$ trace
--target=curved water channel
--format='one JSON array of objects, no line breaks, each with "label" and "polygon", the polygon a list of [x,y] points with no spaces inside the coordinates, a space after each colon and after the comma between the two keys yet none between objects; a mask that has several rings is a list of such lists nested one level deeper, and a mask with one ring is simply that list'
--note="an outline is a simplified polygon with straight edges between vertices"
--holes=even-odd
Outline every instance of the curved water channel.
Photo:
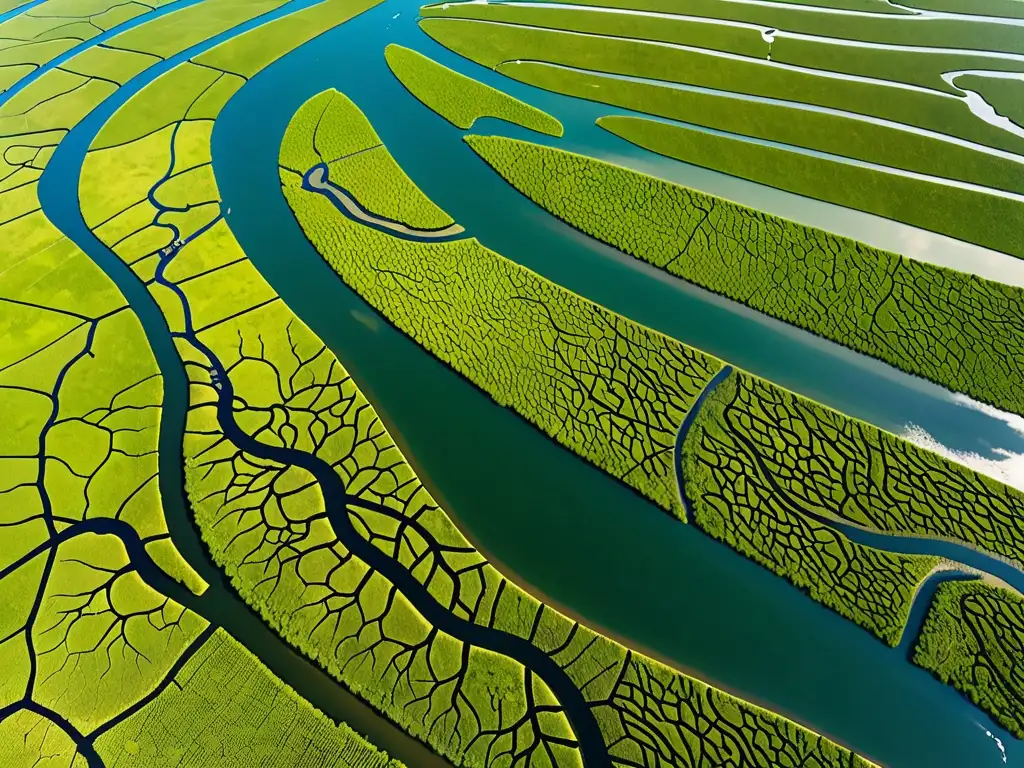
[{"label": "curved water channel", "polygon": [[328,165],[321,163],[312,167],[303,175],[302,184],[304,189],[323,195],[346,217],[358,223],[400,238],[420,242],[436,242],[450,240],[464,232],[464,228],[455,222],[439,229],[425,229],[411,227],[401,222],[377,215],[367,209],[347,190],[330,181]]},{"label": "curved water channel", "polygon": [[[501,87],[556,115],[567,126],[565,139],[552,144],[637,166],[697,186],[713,176],[629,146],[592,125],[595,117],[624,111],[563,97],[507,80],[447,52],[417,30],[414,2],[388,2],[289,55],[253,79],[226,107],[214,132],[215,169],[231,227],[256,266],[352,372],[436,495],[496,562],[550,599],[641,648],[823,731],[888,766],[1002,766],[1002,754],[986,729],[1007,744],[1009,762],[1024,760],[1012,739],[957,693],[906,662],[906,648],[892,650],[751,562],[678,522],[557,446],[464,381],[382,320],[342,283],[305,240],[280,193],[275,158],[290,115],[309,97],[332,86],[349,95],[366,113],[391,153],[429,196],[487,246],[602,304],[812,397],[896,432],[916,423],[949,447],[997,458],[1000,450],[1024,453],[1024,439],[1007,421],[966,406],[946,391],[685,285],[568,228],[510,189],[462,145],[461,134],[409,96],[386,69],[382,51],[389,41],[411,46],[467,74]],[[548,139],[493,121],[479,121],[476,132],[496,131],[537,141]],[[919,236],[931,247],[947,240],[895,225],[876,238]],[[875,218],[856,214],[844,223],[866,240],[861,224]],[[762,189],[744,185],[748,201]]]},{"label": "curved water channel", "polygon": [[[39,183],[39,197],[48,217],[113,279],[141,321],[160,368],[165,390],[160,429],[160,494],[169,529],[177,549],[211,587],[198,598],[163,575],[146,556],[132,554],[132,559],[147,583],[236,637],[269,669],[332,719],[346,722],[407,765],[443,768],[449,764],[361,701],[300,653],[296,652],[235,594],[224,573],[212,563],[194,525],[184,491],[182,445],[188,390],[186,375],[159,307],[129,267],[99,241],[86,226],[79,209],[77,183],[83,159],[94,137],[116,110],[144,86],[174,66],[228,38],[311,3],[315,0],[297,0],[257,17],[151,67],[121,87],[68,133],[55,151]],[[101,532],[117,535],[132,553],[132,533],[104,523]],[[154,13],[138,17],[118,30],[150,20],[170,6],[165,6]],[[198,0],[184,0],[174,5],[176,9]],[[51,69],[59,63],[55,60],[41,69]]]},{"label": "curved water channel", "polygon": [[[289,55],[250,82],[226,108],[213,136],[215,165],[230,225],[257,267],[351,370],[437,496],[500,563],[556,602],[684,669],[813,726],[888,766],[1002,765],[1002,757],[986,729],[1007,744],[1010,765],[1024,756],[1008,736],[962,698],[850,623],[811,602],[763,569],[674,520],[546,439],[515,415],[499,407],[391,328],[344,286],[302,237],[280,194],[276,166],[277,148],[288,118],[307,97],[335,86],[358,102],[399,162],[431,197],[485,244],[589,297],[737,364],[890,429],[916,423],[956,450],[1024,452],[1024,440],[1004,421],[959,404],[948,393],[654,272],[560,224],[509,189],[461,144],[459,133],[414,101],[387,72],[382,51],[388,41],[410,45],[481,79],[497,82],[564,120],[567,148],[655,167],[665,176],[688,176],[690,167],[653,157],[592,127],[595,114],[623,113],[501,80],[435,46],[411,24],[417,5],[392,0]],[[46,212],[116,279],[141,316],[166,378],[167,398],[163,423],[161,481],[173,534],[191,563],[203,557],[181,506],[180,439],[184,421],[184,379],[164,323],[147,293],[127,269],[83,228],[73,183],[92,134],[141,83],[131,82],[69,135],[52,160],[40,189]],[[320,707],[324,706],[290,675],[317,674],[279,660],[290,652],[271,637],[261,658]],[[251,646],[250,632],[271,634],[243,617],[231,631]],[[537,139],[535,135],[482,121],[477,128]],[[146,81],[197,51],[192,50],[146,72]]]}]

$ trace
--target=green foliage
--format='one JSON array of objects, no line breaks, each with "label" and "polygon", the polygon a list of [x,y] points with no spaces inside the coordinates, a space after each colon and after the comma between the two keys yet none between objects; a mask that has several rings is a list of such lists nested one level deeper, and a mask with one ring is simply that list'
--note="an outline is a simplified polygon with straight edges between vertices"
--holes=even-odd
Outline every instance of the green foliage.
[{"label": "green foliage", "polygon": [[1021,665],[1024,654],[1024,598],[1004,588],[976,582],[948,582],[940,585],[927,615],[916,645],[913,659],[916,664],[930,671],[941,681],[952,685],[966,695],[1018,738],[1024,738],[1024,690]]},{"label": "green foliage", "polygon": [[[826,440],[837,433],[811,417],[821,415],[837,428],[863,426],[743,372],[733,374],[707,398],[684,441],[682,470],[690,513],[698,527],[808,592],[811,597],[874,633],[892,646],[898,645],[918,586],[940,563],[936,557],[896,554],[870,548],[851,541],[821,520],[838,518],[867,525],[867,521],[847,519],[847,508],[855,508],[858,497],[846,488],[857,488],[840,457],[862,453],[864,445],[854,439],[831,449]],[[892,512],[893,518],[919,502],[902,497]]]},{"label": "green foliage", "polygon": [[999,16],[1009,18],[1024,18],[1024,6],[1017,0],[977,0],[967,3],[962,0],[914,0],[906,5],[916,8],[954,13]]},{"label": "green foliage", "polygon": [[175,660],[190,646],[208,622],[148,587],[134,570],[122,544],[114,537],[85,534],[59,545],[47,578],[41,609],[36,617],[31,638],[38,665],[38,681],[32,693],[33,701],[60,713],[81,732],[88,733],[115,717],[159,685]]},{"label": "green foliage", "polygon": [[[45,63],[73,47],[149,10],[144,4],[117,0],[85,0],[73,2],[66,0],[47,0],[35,7],[0,24],[0,92]],[[89,74],[80,68],[88,62],[109,64],[101,70],[92,72],[122,82],[118,77],[120,62],[115,61],[119,55],[101,47],[87,48],[64,66],[68,71]],[[152,3],[153,8],[164,3]],[[5,11],[0,3],[0,14]]]},{"label": "green foliage", "polygon": [[0,722],[0,764],[10,768],[35,768],[43,759],[47,768],[87,768],[86,760],[78,752],[77,746],[70,736],[42,715],[22,709]]},{"label": "green foliage", "polygon": [[601,126],[621,137],[650,150],[681,160],[804,195],[872,213],[1024,258],[1024,237],[1020,234],[1024,221],[1024,206],[1016,199],[858,166],[785,148],[757,144],[734,137],[710,134],[699,130],[638,118],[609,117],[600,119]]},{"label": "green foliage", "polygon": [[[728,132],[811,149],[901,169],[1013,191],[1024,191],[1024,176],[1021,163],[939,139],[852,117],[811,110],[796,111],[792,105],[738,99],[725,93],[682,90],[671,85],[623,79],[596,72],[571,70],[533,62],[501,64],[499,71],[521,81],[553,91]],[[600,118],[598,124],[630,140],[647,135],[638,131],[636,118]],[[896,203],[884,194],[873,203],[876,212],[892,211]],[[987,200],[987,196],[975,194],[975,199]],[[648,134],[660,129],[648,126]],[[738,162],[730,168],[743,168]]]},{"label": "green foliage", "polygon": [[[711,19],[750,23],[803,34],[897,45],[931,46],[1024,53],[1024,44],[1014,32],[1014,27],[983,20],[967,25],[956,19],[931,19],[922,24],[905,11],[890,8],[883,10],[884,3],[867,0],[833,0],[829,2],[799,1],[807,8],[791,8],[792,3],[736,3],[729,0],[689,0],[683,8],[674,0],[568,0],[570,4],[629,9],[669,14],[683,14]],[[432,4],[420,10],[423,15],[460,16],[478,11],[471,2]],[[934,4],[956,5],[956,11],[965,12],[965,7],[978,8],[978,3],[961,0],[923,0],[907,4],[916,7],[930,7]],[[871,11],[870,15],[838,15],[814,6],[848,8]],[[1013,0],[983,0],[990,7],[1012,7]]]},{"label": "green foliage", "polygon": [[816,69],[909,84],[959,96],[959,90],[942,79],[942,74],[955,71],[976,70],[1016,72],[1021,68],[1019,60],[988,52],[984,49],[966,51],[953,48],[947,51],[933,49],[919,50],[911,48],[885,48],[843,45],[828,39],[800,37],[780,33],[772,44],[771,57],[773,62],[810,67]]},{"label": "green foliage", "polygon": [[148,53],[165,59],[246,21],[283,6],[286,0],[205,0],[200,4],[188,6],[123,32],[112,41],[109,47]]},{"label": "green foliage", "polygon": [[774,487],[785,493],[793,505],[818,515],[885,533],[915,535],[957,540],[1019,565],[1024,565],[1024,493],[890,434],[751,376],[737,375],[737,393],[728,407],[723,406],[724,393],[716,396],[715,416],[706,417],[719,423],[716,430],[745,433],[747,450]]},{"label": "green foliage", "polygon": [[[147,98],[131,98],[124,109],[118,110],[115,117],[106,123],[97,138],[96,146],[103,147],[124,144],[153,133],[176,122],[175,116],[188,109],[204,93],[213,87],[214,83],[222,78],[233,84],[236,89],[243,81],[237,77],[190,64],[156,78],[146,89]],[[161,157],[149,159],[148,153],[145,157],[145,162],[160,163]],[[197,120],[209,115],[193,114]]]},{"label": "green foliage", "polygon": [[980,94],[988,104],[992,106],[998,114],[1010,119],[1019,126],[1024,125],[1024,80],[1019,76],[1015,78],[993,77],[987,77],[983,75],[967,74],[955,78],[954,82],[955,86],[966,91],[974,91]]},{"label": "green foliage", "polygon": [[546,113],[500,91],[450,69],[415,51],[392,43],[385,50],[386,60],[392,72],[413,95],[431,109],[457,127],[468,130],[479,117],[496,117],[536,131],[559,137],[564,133],[560,122]]},{"label": "green foliage", "polygon": [[[671,455],[675,434],[695,396],[721,363],[593,304],[484,248],[474,239],[434,244],[399,240],[334,213],[332,204],[323,196],[303,189],[294,174],[282,173],[285,194],[307,236],[345,281],[402,330],[491,395],[498,403],[517,411],[554,439],[680,516]],[[309,143],[327,131],[341,132],[356,119],[348,114],[335,121],[319,120],[316,135],[308,131],[310,119],[293,122],[283,141],[282,160],[295,156],[297,142]],[[389,178],[365,165],[360,171],[372,178]]]},{"label": "green foliage", "polygon": [[327,166],[330,182],[346,190],[364,207],[376,215],[420,229],[440,229],[453,223],[452,218],[425,196],[385,149],[371,124],[347,96],[332,89],[318,94],[303,104],[291,120],[282,143],[279,161],[283,167],[300,176],[314,165],[322,163]]},{"label": "green foliage", "polygon": [[[433,5],[421,9],[424,17],[475,19],[521,25],[539,29],[568,30],[586,34],[661,41],[672,44],[712,49],[760,59],[765,59],[770,49],[769,44],[763,39],[758,29],[731,24],[720,24],[711,19],[704,23],[695,23],[691,18],[614,13],[538,3],[527,6],[491,5],[480,3],[450,3],[445,6]],[[683,10],[676,8],[672,13],[691,13],[689,6]]]},{"label": "green foliage", "polygon": [[185,768],[207,768],[213,759],[222,768],[243,768],[253,765],[306,766],[322,768],[400,768],[400,764],[378,751],[344,723],[336,725],[289,689],[232,637],[219,629],[178,671],[154,700],[96,740],[97,752],[110,768],[141,766],[176,765]]},{"label": "green foliage", "polygon": [[[726,55],[697,47],[663,45],[626,37],[577,34],[564,30],[538,28],[490,21],[492,14],[534,13],[532,4],[512,7],[501,4],[465,4],[425,9],[421,29],[441,44],[476,62],[517,79],[519,66],[513,62],[541,62],[595,72],[632,76],[837,109],[880,118],[1019,153],[1024,152],[1023,138],[977,119],[964,101],[942,92],[907,88],[897,84],[842,78],[811,68],[767,66],[764,60],[747,56]],[[906,56],[898,59],[896,68],[930,77],[936,68],[915,58],[908,64]],[[824,15],[845,25],[841,31],[833,30],[832,37],[851,38],[849,16]],[[731,8],[763,8],[763,4],[722,2]],[[592,89],[589,99],[602,101],[601,89]],[[853,58],[855,70],[860,60],[847,50],[846,58]],[[913,27],[933,27],[931,21]],[[462,18],[473,14],[481,20]]]},{"label": "green foliage", "polygon": [[[468,136],[466,141],[511,184],[550,212],[596,238],[682,278],[782,320],[1003,409],[1024,414],[1024,347],[1024,290],[903,257],[592,158],[507,138]],[[743,152],[765,149],[750,143],[709,151],[718,165],[742,162]],[[722,139],[701,133],[701,141]],[[629,118],[614,118],[616,127]]]},{"label": "green foliage", "polygon": [[269,24],[254,28],[243,35],[234,37],[207,51],[196,56],[193,60],[198,64],[234,73],[245,78],[251,77],[276,60],[285,52],[293,50],[341,22],[349,19],[376,5],[379,0],[324,0],[324,1],[282,17]]}]

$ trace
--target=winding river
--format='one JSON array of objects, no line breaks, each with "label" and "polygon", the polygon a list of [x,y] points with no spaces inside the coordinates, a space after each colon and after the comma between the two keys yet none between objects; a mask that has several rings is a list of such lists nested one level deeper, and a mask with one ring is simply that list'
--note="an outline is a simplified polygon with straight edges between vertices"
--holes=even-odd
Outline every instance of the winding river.
[{"label": "winding river", "polygon": [[[1009,762],[1024,760],[1012,739],[957,693],[906,662],[907,648],[890,650],[862,630],[810,601],[795,589],[689,526],[684,526],[559,447],[458,377],[385,322],[345,286],[306,242],[278,190],[277,149],[290,115],[311,95],[334,86],[356,100],[396,159],[429,196],[486,245],[583,295],[755,372],[893,431],[915,424],[950,448],[998,459],[1000,450],[1024,453],[1024,439],[1007,421],[971,407],[939,388],[675,281],[570,229],[507,187],[461,143],[461,134],[410,97],[387,70],[382,51],[389,41],[413,47],[467,74],[498,85],[559,117],[567,129],[560,146],[632,165],[721,193],[723,184],[744,192],[731,197],[757,202],[764,189],[649,155],[595,128],[593,118],[617,110],[540,91],[499,77],[434,45],[415,25],[417,4],[388,2],[288,56],[255,78],[228,104],[214,131],[214,164],[231,227],[258,268],[350,369],[436,495],[495,562],[553,602],[660,658],[808,724],[890,766],[1002,766],[1002,754],[986,730],[1007,744]],[[872,221],[875,243],[897,248],[899,238],[920,238],[929,246],[979,253],[938,237],[855,213],[844,224],[850,234]],[[540,141],[549,140],[494,121],[480,121],[475,128]],[[839,209],[814,205],[839,220]]]},{"label": "winding river", "polygon": [[[279,192],[277,149],[287,121],[302,102],[325,88],[336,87],[357,101],[397,160],[429,196],[486,245],[583,295],[764,376],[895,432],[914,424],[949,449],[996,459],[1004,452],[1024,454],[1024,437],[1007,418],[972,406],[936,387],[670,278],[569,229],[508,188],[460,142],[461,133],[421,106],[389,75],[382,53],[387,42],[407,44],[484,81],[499,84],[562,119],[567,131],[559,146],[615,160],[719,193],[727,185],[738,199],[796,205],[796,199],[650,155],[594,127],[595,116],[625,112],[539,91],[484,71],[438,47],[415,27],[416,1],[391,0],[278,61],[247,84],[224,110],[214,132],[214,162],[228,222],[255,265],[352,372],[437,498],[458,517],[467,532],[501,567],[575,615],[685,670],[810,725],[891,768],[997,766],[1005,762],[994,738],[1006,744],[1009,765],[1024,765],[1024,749],[959,694],[906,662],[907,647],[892,650],[748,560],[670,517],[550,441],[509,411],[501,408],[388,325],[343,284],[304,239]],[[142,284],[86,230],[76,203],[78,170],[93,136],[119,105],[157,75],[198,52],[197,47],[156,66],[128,84],[72,131],[55,153],[39,190],[47,214],[115,279],[141,318],[165,377],[166,394],[161,436],[161,486],[175,543],[208,582],[224,625],[291,685],[334,717],[343,717],[410,765],[440,764],[393,727],[385,725],[280,642],[232,594],[209,563],[188,519],[182,493],[180,449],[187,387],[165,323]],[[901,236],[952,249],[945,239],[879,220],[864,238],[891,247]],[[337,476],[301,456],[288,456],[317,474],[328,498],[340,499]],[[821,205],[807,206],[817,211],[853,230],[874,218]],[[476,130],[543,140],[535,135],[491,121],[480,121]],[[389,575],[397,577],[369,545],[360,555]],[[343,535],[348,516],[337,514],[331,520]],[[576,717],[581,743],[593,736]],[[224,407],[221,422],[232,429],[230,408]]]},{"label": "winding river", "polygon": [[347,190],[330,181],[328,166],[321,163],[307,170],[302,179],[303,188],[323,195],[346,217],[358,223],[400,238],[420,242],[440,242],[455,239],[464,232],[464,228],[455,222],[439,229],[413,228],[403,223],[377,215],[367,209]]}]

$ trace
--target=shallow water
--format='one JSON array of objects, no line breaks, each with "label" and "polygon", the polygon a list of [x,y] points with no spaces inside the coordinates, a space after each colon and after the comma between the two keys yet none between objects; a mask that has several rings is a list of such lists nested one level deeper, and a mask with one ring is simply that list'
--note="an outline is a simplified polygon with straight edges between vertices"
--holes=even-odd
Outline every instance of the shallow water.
[{"label": "shallow water", "polygon": [[[622,111],[546,93],[499,77],[441,49],[415,27],[416,3],[390,1],[280,61],[251,81],[227,106],[214,133],[215,167],[230,225],[257,267],[348,367],[438,497],[482,547],[522,580],[591,621],[676,664],[812,726],[889,766],[1002,766],[1002,756],[986,728],[1007,744],[1010,764],[1024,765],[1024,751],[960,695],[906,662],[905,650],[892,650],[758,566],[670,517],[550,441],[517,416],[496,404],[391,327],[343,284],[303,238],[280,193],[276,165],[277,149],[287,121],[304,100],[330,86],[346,92],[364,110],[395,157],[429,196],[489,247],[600,303],[812,397],[898,432],[915,423],[949,449],[997,460],[1001,451],[1024,453],[1024,437],[1000,416],[965,406],[952,394],[679,282],[566,227],[509,188],[462,143],[460,133],[410,97],[385,68],[383,50],[388,41],[406,44],[552,112],[567,125],[560,146],[608,158],[708,189],[723,178],[645,153],[594,127],[594,117]],[[546,140],[494,121],[480,121],[476,130]],[[733,187],[761,207],[763,188],[743,184]],[[877,240],[911,232],[899,227],[878,229]],[[858,223],[874,218],[856,215],[845,224],[866,239]],[[914,230],[931,247],[943,240]],[[811,206],[843,219],[840,208]],[[773,197],[796,206],[803,199]]]}]

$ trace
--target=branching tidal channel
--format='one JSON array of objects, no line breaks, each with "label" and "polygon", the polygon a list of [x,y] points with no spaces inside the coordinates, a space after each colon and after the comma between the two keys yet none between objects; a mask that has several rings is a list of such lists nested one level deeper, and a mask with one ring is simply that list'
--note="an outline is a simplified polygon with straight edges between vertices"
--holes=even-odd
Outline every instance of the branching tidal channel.
[{"label": "branching tidal channel", "polygon": [[[164,398],[160,418],[159,452],[160,458],[159,483],[165,518],[175,546],[189,564],[210,586],[199,598],[162,574],[141,547],[134,547],[135,530],[109,519],[79,524],[75,533],[93,532],[117,535],[131,554],[141,577],[152,587],[208,620],[212,628],[221,627],[234,637],[244,638],[246,648],[301,696],[337,722],[344,721],[408,765],[444,768],[450,764],[341,686],[322,669],[289,646],[238,596],[221,570],[213,562],[192,519],[184,490],[182,450],[189,383],[169,330],[158,306],[144,285],[125,263],[103,245],[86,225],[80,211],[77,191],[80,172],[88,148],[111,115],[141,89],[176,65],[240,32],[237,27],[169,58],[130,80],[71,130],[57,148],[39,184],[40,201],[49,219],[114,281],[141,322],[164,381]],[[264,21],[295,9],[288,5],[257,20]],[[171,673],[158,692],[174,677]]]},{"label": "branching tidal channel", "polygon": [[[234,391],[222,362],[195,336],[188,299],[180,288],[163,275],[181,248],[206,229],[163,251],[153,280],[172,291],[180,302],[186,331],[172,335],[149,293],[132,272],[88,230],[78,208],[77,181],[85,153],[107,118],[134,93],[178,62],[196,54],[191,49],[151,69],[128,84],[81,123],[64,139],[51,161],[40,187],[40,197],[49,218],[96,262],[117,285],[138,314],[165,377],[165,399],[161,425],[161,488],[174,541],[204,577],[212,570],[204,551],[202,563],[196,563],[198,543],[195,530],[182,519],[187,513],[182,491],[181,450],[188,387],[174,344],[174,337],[185,341],[206,358],[218,394],[217,415],[222,431],[239,449],[254,456],[305,469],[315,477],[322,491],[330,524],[341,542],[370,567],[385,576],[432,625],[471,645],[503,654],[523,664],[544,681],[560,702],[576,736],[586,766],[611,766],[611,761],[594,716],[579,690],[551,657],[522,638],[460,619],[437,603],[412,574],[358,533],[347,512],[348,507],[366,507],[368,503],[349,495],[341,479],[326,461],[301,451],[269,446],[247,435],[236,423],[233,409]],[[312,702],[337,717],[337,707],[324,707],[324,695],[311,695],[306,686],[275,662],[282,651],[308,675],[310,666],[279,641],[274,642],[258,618],[240,605],[236,595],[217,594],[230,590],[220,575],[208,579],[214,587],[201,600],[229,602],[235,610],[199,610],[204,616],[246,640],[246,646]],[[445,764],[437,756],[424,760],[424,746],[413,756],[395,747],[395,727],[378,743],[414,765]],[[367,733],[367,717],[355,721],[346,707],[344,720]],[[341,690],[337,683],[318,672],[326,684]],[[251,640],[262,634],[263,647]],[[402,742],[413,742],[403,735]]]}]

